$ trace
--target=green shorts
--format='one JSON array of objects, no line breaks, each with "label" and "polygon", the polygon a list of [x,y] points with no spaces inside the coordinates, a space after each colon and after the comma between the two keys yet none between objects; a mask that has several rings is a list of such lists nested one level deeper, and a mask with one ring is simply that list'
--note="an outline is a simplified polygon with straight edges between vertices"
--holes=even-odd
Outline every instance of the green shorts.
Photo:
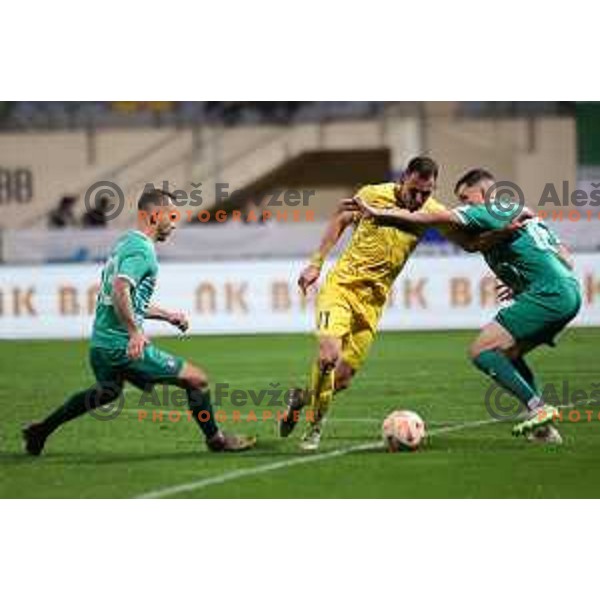
[{"label": "green shorts", "polygon": [[126,348],[107,348],[92,346],[90,350],[90,362],[97,381],[106,385],[116,385],[121,386],[126,380],[141,389],[146,389],[151,386],[160,383],[174,383],[181,372],[186,361],[182,358],[167,353],[150,344],[145,347],[143,356],[137,360],[132,360],[128,357]]},{"label": "green shorts", "polygon": [[581,307],[582,299],[580,285],[575,281],[569,281],[557,286],[528,290],[518,295],[512,305],[499,311],[496,317],[496,321],[509,332],[516,341],[521,342],[525,341],[535,344],[543,344],[554,345],[554,339],[577,315]]}]

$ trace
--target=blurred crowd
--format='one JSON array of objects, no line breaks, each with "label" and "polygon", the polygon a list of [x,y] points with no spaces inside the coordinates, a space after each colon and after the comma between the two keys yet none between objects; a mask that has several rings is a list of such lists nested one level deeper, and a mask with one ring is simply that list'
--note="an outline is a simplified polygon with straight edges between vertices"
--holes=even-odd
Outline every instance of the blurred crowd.
[{"label": "blurred crowd", "polygon": [[[419,115],[423,103],[413,102],[349,101],[109,101],[66,102],[1,101],[0,106],[0,130],[57,129],[151,126],[181,126],[201,124],[221,124],[225,126],[244,124],[289,124],[305,122],[326,122],[330,120],[370,118],[382,114],[386,106],[393,104],[405,114]],[[458,116],[476,118],[525,117],[545,115],[573,115],[575,111],[575,102],[547,101],[528,102],[473,101],[457,103]]]},{"label": "blurred crowd", "polygon": [[76,217],[75,209],[79,198],[75,196],[63,196],[58,204],[48,215],[48,227],[53,229],[82,227],[87,228],[106,227],[108,222],[107,215],[110,209],[110,199],[107,197],[102,197],[97,201],[96,206],[85,211],[81,218]]},{"label": "blurred crowd", "polygon": [[[107,227],[109,220],[108,216],[111,210],[111,199],[104,195],[98,199],[95,206],[87,209],[80,218],[76,215],[76,210],[79,199],[77,196],[68,195],[62,197],[54,209],[49,212],[47,218],[47,224],[49,229],[76,228],[100,228]],[[263,213],[268,201],[267,197],[262,198],[248,197],[240,203],[230,207],[226,212],[231,213],[231,210],[240,210],[241,218],[238,222],[250,225],[262,225],[266,223]],[[233,222],[229,220],[221,221],[211,218],[210,223],[220,223]],[[190,223],[201,224],[200,220],[194,219]]]},{"label": "blurred crowd", "polygon": [[375,116],[383,109],[385,102],[354,101],[350,102],[282,101],[275,102],[259,101],[178,101],[137,101],[41,102],[20,101],[16,102],[0,102],[0,130],[45,129],[65,129],[140,126],[169,126],[218,123],[227,126],[262,123],[285,124],[344,118],[363,118]]}]

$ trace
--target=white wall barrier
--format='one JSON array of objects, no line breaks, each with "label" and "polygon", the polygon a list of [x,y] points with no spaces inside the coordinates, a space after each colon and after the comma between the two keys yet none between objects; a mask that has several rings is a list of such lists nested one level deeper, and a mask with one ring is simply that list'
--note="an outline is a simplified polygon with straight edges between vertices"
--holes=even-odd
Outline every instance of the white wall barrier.
[{"label": "white wall barrier", "polygon": [[[297,292],[295,281],[303,263],[279,260],[258,262],[166,263],[161,268],[156,301],[166,306],[184,310],[191,314],[192,334],[291,332],[311,331],[313,321],[312,305],[305,306]],[[414,257],[396,283],[392,299],[381,324],[386,330],[478,328],[492,317],[496,310],[494,280],[479,256],[454,257]],[[0,338],[83,338],[89,335],[94,307],[96,287],[101,266],[87,265],[50,265],[42,267],[0,267]],[[576,322],[580,326],[600,326],[600,254],[583,254],[576,257],[577,271],[582,281],[585,296],[584,307]],[[151,323],[148,332],[158,335],[172,333],[168,325]]]},{"label": "white wall barrier", "polygon": [[[162,260],[205,262],[215,260],[234,261],[240,258],[262,260],[275,258],[286,259],[309,256],[318,244],[323,233],[324,223],[317,220],[313,222],[281,223],[271,221],[267,225],[246,224],[231,221],[221,224],[203,224],[195,226],[182,226],[173,239],[157,246],[158,255]],[[66,229],[52,230],[36,229],[8,230],[0,232],[0,261],[8,265],[32,265],[52,263],[82,263],[104,260],[117,239],[123,234],[123,230],[109,229]],[[598,252],[600,248],[600,212],[593,219],[576,221],[565,218],[561,221],[549,219],[546,222],[567,246],[583,252]],[[433,244],[421,243],[417,249],[417,255],[425,255],[432,252],[454,254],[459,251],[449,244]],[[337,245],[338,250],[344,247],[344,242]]]}]

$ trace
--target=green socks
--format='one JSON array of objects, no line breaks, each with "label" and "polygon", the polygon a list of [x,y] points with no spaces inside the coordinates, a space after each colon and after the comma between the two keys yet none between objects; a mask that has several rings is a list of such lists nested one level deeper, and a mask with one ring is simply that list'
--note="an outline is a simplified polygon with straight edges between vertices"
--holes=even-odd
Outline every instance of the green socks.
[{"label": "green socks", "polygon": [[72,396],[60,407],[48,416],[41,424],[48,436],[63,424],[80,416],[92,409],[112,402],[118,398],[122,390],[117,387],[102,389],[95,386],[86,390],[78,392]]},{"label": "green socks", "polygon": [[536,381],[535,376],[528,365],[522,357],[512,361],[514,366],[525,380],[535,392],[537,396],[541,397],[541,393]]},{"label": "green socks", "polygon": [[[63,424],[80,416],[92,409],[112,402],[118,398],[121,392],[120,388],[100,388],[96,386],[79,392],[72,396],[60,407],[48,416],[42,423],[43,430],[49,435]],[[187,390],[188,406],[196,422],[207,439],[211,438],[219,431],[216,423],[210,398],[210,388],[201,389]]]},{"label": "green socks", "polygon": [[533,375],[523,359],[519,359],[521,363],[517,366],[500,351],[493,350],[489,350],[481,353],[473,360],[474,364],[483,372],[494,379],[500,385],[515,396],[530,410],[542,403],[534,386]]},{"label": "green socks", "polygon": [[206,387],[202,389],[193,389],[187,390],[188,404],[190,410],[194,418],[207,440],[210,440],[219,430],[214,417],[213,408],[210,399],[210,388]]}]

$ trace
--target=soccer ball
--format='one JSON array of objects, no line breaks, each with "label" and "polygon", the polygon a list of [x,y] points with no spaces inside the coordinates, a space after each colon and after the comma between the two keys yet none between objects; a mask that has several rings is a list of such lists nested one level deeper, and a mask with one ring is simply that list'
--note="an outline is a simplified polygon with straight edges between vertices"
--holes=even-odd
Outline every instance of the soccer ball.
[{"label": "soccer ball", "polygon": [[421,417],[414,412],[405,410],[397,410],[388,415],[384,421],[382,427],[382,433],[384,442],[389,452],[397,452],[403,450],[416,450],[426,436],[426,431],[425,424]]}]

